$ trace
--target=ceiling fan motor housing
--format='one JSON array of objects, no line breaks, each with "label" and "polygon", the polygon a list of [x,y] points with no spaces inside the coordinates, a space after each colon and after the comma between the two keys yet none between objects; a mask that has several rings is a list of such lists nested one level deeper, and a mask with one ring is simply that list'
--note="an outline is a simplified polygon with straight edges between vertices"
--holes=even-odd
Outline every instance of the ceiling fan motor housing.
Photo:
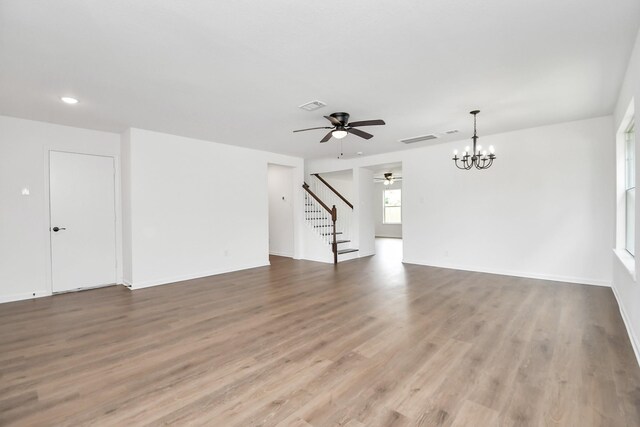
[{"label": "ceiling fan motor housing", "polygon": [[330,114],[330,117],[332,117],[338,120],[345,125],[349,122],[349,118],[350,116],[348,113],[344,112],[338,112]]}]

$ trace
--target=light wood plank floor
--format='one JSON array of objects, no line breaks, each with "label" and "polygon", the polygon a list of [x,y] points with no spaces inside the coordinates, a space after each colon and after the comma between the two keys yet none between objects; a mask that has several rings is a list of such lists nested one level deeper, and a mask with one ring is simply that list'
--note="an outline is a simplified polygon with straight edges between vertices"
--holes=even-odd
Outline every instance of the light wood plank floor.
[{"label": "light wood plank floor", "polygon": [[401,264],[387,244],[387,253],[334,266],[272,257],[272,266],[131,292],[120,286],[0,305],[0,425],[176,425],[241,426],[394,426],[398,425],[449,426],[640,426],[640,373],[610,289]]}]

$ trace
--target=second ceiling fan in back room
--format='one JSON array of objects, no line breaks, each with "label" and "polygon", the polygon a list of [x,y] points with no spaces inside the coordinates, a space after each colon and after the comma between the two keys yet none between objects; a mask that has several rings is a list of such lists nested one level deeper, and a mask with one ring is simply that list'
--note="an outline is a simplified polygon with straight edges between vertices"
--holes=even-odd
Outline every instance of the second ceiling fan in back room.
[{"label": "second ceiling fan in back room", "polygon": [[330,140],[332,136],[337,139],[341,139],[345,137],[350,133],[365,139],[371,139],[373,135],[356,128],[366,126],[385,125],[386,123],[381,119],[350,122],[349,121],[350,114],[343,112],[337,112],[325,117],[334,126],[329,126],[309,128],[305,129],[295,130],[293,132],[299,132],[320,129],[331,129],[323,138],[320,142],[324,143]]},{"label": "second ceiling fan in back room", "polygon": [[395,175],[391,172],[383,173],[383,177],[374,177],[374,182],[381,182],[386,186],[391,185],[395,182],[398,181],[402,181],[402,177],[397,175]]}]

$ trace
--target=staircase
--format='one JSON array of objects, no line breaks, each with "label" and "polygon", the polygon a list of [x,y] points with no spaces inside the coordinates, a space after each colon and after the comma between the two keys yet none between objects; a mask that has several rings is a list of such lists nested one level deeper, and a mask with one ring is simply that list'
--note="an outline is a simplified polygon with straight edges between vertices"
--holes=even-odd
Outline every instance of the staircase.
[{"label": "staircase", "polygon": [[305,221],[327,245],[329,250],[333,253],[333,263],[338,264],[341,255],[357,252],[357,248],[350,247],[352,229],[353,205],[318,174],[314,174],[311,178],[311,185],[304,183],[302,187],[305,191],[304,195]]}]

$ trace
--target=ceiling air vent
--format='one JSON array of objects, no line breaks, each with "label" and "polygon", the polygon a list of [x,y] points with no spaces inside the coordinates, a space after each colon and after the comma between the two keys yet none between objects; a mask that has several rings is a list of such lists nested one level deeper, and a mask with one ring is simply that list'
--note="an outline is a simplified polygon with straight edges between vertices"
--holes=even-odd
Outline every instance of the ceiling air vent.
[{"label": "ceiling air vent", "polygon": [[301,105],[298,107],[306,111],[314,111],[323,107],[327,104],[323,102],[318,100],[316,100]]},{"label": "ceiling air vent", "polygon": [[448,135],[459,133],[458,132],[460,131],[457,129],[452,129],[454,130],[449,130],[444,133]]},{"label": "ceiling air vent", "polygon": [[402,139],[399,141],[405,144],[411,144],[423,141],[427,141],[436,139],[438,138],[437,136],[433,134],[429,134],[429,135],[418,136],[404,139]]}]

